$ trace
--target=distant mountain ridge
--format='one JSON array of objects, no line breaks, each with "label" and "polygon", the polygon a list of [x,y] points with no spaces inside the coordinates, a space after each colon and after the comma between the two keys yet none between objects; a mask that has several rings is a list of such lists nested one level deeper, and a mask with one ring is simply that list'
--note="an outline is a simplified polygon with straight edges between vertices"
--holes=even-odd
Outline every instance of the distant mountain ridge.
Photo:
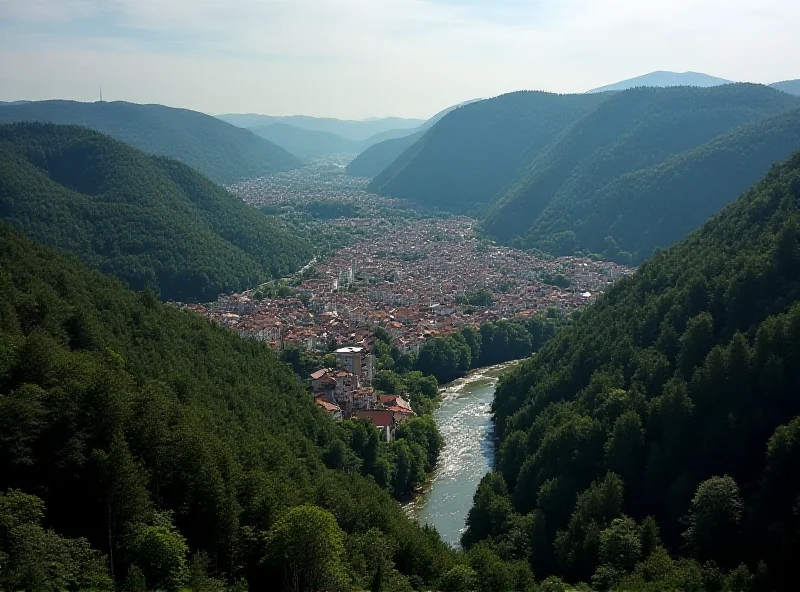
[{"label": "distant mountain ridge", "polygon": [[86,103],[56,100],[35,102],[13,105],[0,105],[0,123],[35,121],[79,125],[104,133],[147,152],[177,159],[203,173],[215,182],[225,184],[299,167],[303,164],[298,158],[272,143],[254,134],[199,112],[156,105],[143,105],[121,102],[104,102]]},{"label": "distant mountain ridge", "polygon": [[353,140],[365,140],[375,135],[392,130],[405,129],[411,130],[424,123],[425,120],[394,117],[364,120],[343,120],[332,118],[320,118],[302,115],[284,116],[275,116],[255,114],[223,114],[215,117],[238,127],[248,128],[266,126],[277,123],[287,124],[305,130],[331,133]]},{"label": "distant mountain ridge", "polygon": [[489,202],[494,195],[515,179],[518,172],[534,154],[546,146],[567,126],[590,112],[609,97],[602,95],[561,95],[535,91],[521,91],[466,105],[447,114],[422,137],[371,181],[368,189],[378,194],[425,203],[430,206],[464,210]]},{"label": "distant mountain ridge", "polygon": [[780,116],[800,107],[799,98],[766,86],[742,83],[710,87],[641,87],[618,92],[565,95],[542,93],[513,93],[464,107],[445,117],[374,178],[367,189],[380,194],[481,217],[481,229],[496,240],[526,248],[535,248],[554,254],[597,253],[624,263],[638,262],[650,256],[655,246],[668,247],[733,199],[766,171],[767,166],[798,148],[797,112]]},{"label": "distant mountain ridge", "polygon": [[358,177],[375,177],[385,169],[397,158],[423,136],[425,132],[454,110],[479,100],[470,100],[450,107],[437,113],[421,125],[411,134],[384,140],[368,147],[355,159],[347,166],[347,175]]},{"label": "distant mountain ridge", "polygon": [[800,79],[795,80],[791,80],[774,83],[770,85],[771,87],[784,92],[795,95],[800,95]]},{"label": "distant mountain ridge", "polygon": [[37,123],[0,124],[0,219],[9,223],[28,236],[81,258],[87,265],[127,282],[133,289],[154,288],[164,300],[212,301],[222,292],[236,292],[297,270],[312,257],[311,245],[184,164],[168,158],[152,156],[92,130],[80,127]]},{"label": "distant mountain ridge", "polygon": [[730,84],[732,81],[700,73],[690,71],[681,73],[668,71],[656,71],[650,73],[590,90],[586,93],[593,93],[624,90],[641,86],[654,87],[686,86],[709,87]]}]

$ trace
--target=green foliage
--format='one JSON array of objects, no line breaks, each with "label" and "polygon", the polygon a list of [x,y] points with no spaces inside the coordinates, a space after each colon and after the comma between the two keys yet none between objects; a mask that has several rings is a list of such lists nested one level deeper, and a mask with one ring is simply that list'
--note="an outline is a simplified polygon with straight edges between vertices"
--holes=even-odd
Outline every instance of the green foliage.
[{"label": "green foliage", "polygon": [[4,493],[0,490],[0,587],[4,590],[29,590],[33,592],[43,592],[51,590],[88,591],[104,591],[113,589],[113,582],[109,576],[105,557],[90,547],[86,539],[69,539],[58,536],[53,531],[44,529],[40,524],[44,516],[44,505],[39,498],[13,489]]},{"label": "green foliage", "polygon": [[154,524],[145,526],[138,526],[132,536],[128,548],[131,555],[131,562],[141,568],[149,589],[163,589],[171,592],[180,590],[189,578],[187,559],[189,549],[183,536],[176,530],[167,517],[158,516]]},{"label": "green foliage", "polygon": [[473,292],[467,292],[456,297],[456,303],[463,305],[473,305],[471,306],[486,308],[492,305],[493,300],[491,291],[484,289]]},{"label": "green foliage", "polygon": [[566,256],[578,249],[604,253],[605,258],[627,264],[648,257],[656,246],[673,244],[730,202],[766,173],[772,163],[788,156],[799,147],[800,111],[783,113],[798,106],[797,99],[763,86],[740,84],[706,88],[684,87],[660,88],[637,88],[606,95],[607,99],[561,135],[555,136],[547,149],[533,154],[514,182],[496,198],[482,226],[489,234],[507,242],[520,235],[523,245]]},{"label": "green foliage", "polygon": [[736,482],[729,476],[711,478],[700,484],[692,501],[690,512],[686,520],[688,527],[684,535],[696,556],[702,559],[714,559],[724,564],[740,543],[740,529],[744,506]]},{"label": "green foliage", "polygon": [[161,157],[152,157],[98,133],[78,127],[28,123],[0,126],[0,216],[30,237],[78,256],[84,263],[127,282],[133,289],[153,288],[164,300],[212,301],[222,292],[236,292],[298,269],[311,255],[311,246],[182,163]]},{"label": "green foliage", "polygon": [[471,369],[523,358],[538,350],[544,343],[554,335],[561,322],[559,318],[551,318],[546,314],[541,314],[524,321],[511,321],[503,320],[481,324],[479,332],[471,327],[465,327],[461,331],[445,336],[428,339],[418,355],[415,367],[424,374],[434,375],[440,383],[449,382],[464,375]]},{"label": "green foliage", "polygon": [[86,126],[149,153],[177,159],[198,170],[215,182],[225,184],[299,167],[302,163],[291,154],[247,130],[238,128],[216,118],[197,112],[158,105],[143,105],[121,102],[105,102],[85,103],[56,100],[33,102],[21,105],[0,106],[0,122],[36,121]]},{"label": "green foliage", "polygon": [[277,521],[265,536],[265,557],[263,561],[274,573],[282,574],[283,589],[289,592],[314,592],[322,590],[341,590],[347,588],[347,575],[343,565],[345,553],[344,541],[346,536],[331,513],[314,506],[298,506],[290,510]]},{"label": "green foliage", "polygon": [[371,192],[414,201],[431,206],[463,211],[476,204],[489,202],[496,192],[513,180],[518,170],[530,156],[545,148],[558,133],[603,102],[607,97],[599,95],[560,95],[527,91],[506,94],[490,100],[476,102],[457,109],[446,116],[374,178],[368,188]]},{"label": "green foliage", "polygon": [[[557,575],[572,581],[592,579],[596,588],[617,590],[724,589],[729,578],[750,582],[738,565],[762,565],[755,579],[767,590],[791,587],[800,526],[796,515],[800,490],[796,467],[799,461],[800,371],[800,244],[797,221],[800,210],[800,157],[798,153],[694,234],[643,265],[635,275],[622,280],[499,382],[493,409],[498,441],[494,476],[483,479],[493,492],[503,490],[496,480],[503,480],[508,492],[488,495],[482,486],[476,495],[475,516],[463,538],[472,545],[484,539],[513,557],[528,559],[538,577]],[[508,497],[514,511],[490,512]],[[600,497],[601,482],[614,494]],[[523,545],[511,543],[524,532]],[[672,559],[682,553],[693,559]]]},{"label": "green foliage", "polygon": [[440,582],[439,587],[442,592],[476,592],[477,581],[477,577],[474,570],[466,565],[456,565],[445,574]]},{"label": "green foliage", "polygon": [[[195,588],[247,582],[252,589],[267,589],[274,566],[261,566],[267,534],[292,507],[314,505],[332,514],[346,537],[356,537],[376,528],[387,541],[388,577],[398,591],[411,579],[429,587],[455,564],[456,555],[434,531],[412,523],[381,485],[407,491],[416,485],[433,458],[438,439],[426,417],[404,426],[403,438],[389,444],[380,441],[377,430],[363,422],[334,422],[316,406],[293,372],[267,348],[197,316],[159,303],[151,292],[136,293],[4,227],[0,227],[0,456],[0,490],[37,491],[43,501],[23,505],[26,523],[11,534],[26,545],[0,546],[4,577],[35,572],[43,550],[50,550],[69,569],[43,576],[62,583],[60,589],[108,589],[111,585],[104,561],[94,549],[105,552],[118,584],[132,590],[155,586],[175,589],[180,583]],[[36,524],[44,501],[48,509],[46,531]],[[53,533],[68,533],[83,539],[64,539]]]}]

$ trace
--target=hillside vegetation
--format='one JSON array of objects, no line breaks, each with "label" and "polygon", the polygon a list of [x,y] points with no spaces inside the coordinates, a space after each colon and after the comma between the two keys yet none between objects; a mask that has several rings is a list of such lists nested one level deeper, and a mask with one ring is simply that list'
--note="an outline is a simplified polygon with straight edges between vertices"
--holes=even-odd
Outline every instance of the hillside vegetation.
[{"label": "hillside vegetation", "polygon": [[582,249],[622,261],[638,263],[651,255],[655,249],[673,244],[699,226],[745,191],[767,172],[772,164],[785,158],[800,147],[800,108],[790,112],[735,129],[692,150],[675,155],[657,166],[644,168],[618,178],[593,193],[570,195],[561,194],[552,200],[527,232],[523,244],[552,252],[570,254],[577,246],[570,239],[574,236]]},{"label": "hillside vegetation", "polygon": [[347,174],[354,177],[376,177],[404,152],[422,138],[425,132],[421,131],[404,137],[386,140],[373,145],[362,152],[352,161],[347,165]]},{"label": "hillside vegetation", "polygon": [[480,485],[463,540],[467,547],[486,541],[506,558],[527,558],[538,577],[556,573],[572,581],[590,581],[599,590],[788,590],[794,586],[800,535],[797,519],[800,482],[796,468],[800,462],[800,202],[800,152],[774,168],[753,189],[684,240],[644,264],[636,274],[622,280],[540,350],[501,381],[493,408],[498,444],[495,469]]},{"label": "hillside vegetation", "polygon": [[466,105],[449,113],[371,182],[369,190],[379,194],[418,202],[437,207],[465,210],[489,202],[495,194],[515,179],[520,168],[551,142],[554,136],[608,99],[606,95],[558,95],[540,92],[518,92]]},{"label": "hillside vegetation", "polygon": [[222,590],[223,584],[239,583],[238,590],[282,589],[285,574],[309,579],[308,589],[361,590],[376,584],[381,589],[411,591],[410,581],[429,590],[460,558],[433,532],[407,519],[398,504],[366,474],[377,465],[392,483],[408,468],[409,454],[416,454],[419,424],[407,423],[404,438],[389,445],[379,442],[377,430],[358,422],[336,423],[320,410],[291,371],[269,349],[191,313],[160,304],[151,292],[136,293],[0,225],[0,480],[0,589],[105,590],[116,588],[178,591],[182,589]]},{"label": "hillside vegetation", "polygon": [[297,168],[302,165],[301,161],[283,149],[247,130],[240,129],[213,117],[198,112],[156,105],[142,105],[123,102],[103,102],[89,103],[55,100],[0,106],[0,123],[34,121],[79,125],[99,131],[151,154],[166,156],[179,160],[204,174],[217,183],[226,184],[275,172]]},{"label": "hillside vegetation", "polygon": [[167,158],[151,156],[86,128],[33,123],[0,126],[0,218],[39,241],[77,255],[90,266],[121,279],[138,290],[148,285],[165,299],[209,301],[221,293],[243,290],[270,278],[294,272],[311,258],[311,246],[185,165]]},{"label": "hillside vegetation", "polygon": [[[572,217],[578,203],[594,200],[596,192],[625,174],[658,165],[674,155],[691,150],[738,127],[750,124],[798,105],[794,98],[764,86],[739,84],[705,88],[682,87],[664,88],[641,88],[610,94],[608,100],[567,130],[528,164],[513,185],[499,197],[486,217],[483,228],[490,234],[505,241],[527,234],[552,203],[552,214],[560,218],[562,226],[572,226],[578,221]],[[572,237],[554,233],[540,239],[539,247],[554,252],[569,253],[576,248],[585,249],[583,235],[576,235],[574,244],[569,244]],[[728,174],[725,169],[707,170],[708,175]],[[622,215],[631,204],[625,205],[611,214]],[[695,193],[697,202],[703,198]],[[789,152],[778,156],[785,158]]]}]

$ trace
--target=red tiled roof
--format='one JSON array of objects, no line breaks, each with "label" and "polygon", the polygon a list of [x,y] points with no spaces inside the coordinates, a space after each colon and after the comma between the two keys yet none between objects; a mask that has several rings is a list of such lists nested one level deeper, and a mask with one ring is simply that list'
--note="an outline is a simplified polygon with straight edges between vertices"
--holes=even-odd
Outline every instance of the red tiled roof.
[{"label": "red tiled roof", "polygon": [[340,412],[342,410],[338,406],[322,399],[318,397],[315,399],[315,403],[319,406],[327,411],[327,412],[332,413]]}]

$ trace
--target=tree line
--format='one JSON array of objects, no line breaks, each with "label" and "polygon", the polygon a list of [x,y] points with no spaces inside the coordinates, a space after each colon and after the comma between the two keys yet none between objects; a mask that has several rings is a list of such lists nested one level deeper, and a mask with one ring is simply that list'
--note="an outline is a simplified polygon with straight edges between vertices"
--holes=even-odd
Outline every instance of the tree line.
[{"label": "tree line", "polygon": [[525,559],[538,577],[558,577],[570,582],[588,582],[597,590],[789,590],[794,582],[800,532],[796,520],[800,485],[795,468],[800,460],[800,403],[796,395],[800,384],[800,153],[776,167],[752,190],[683,241],[646,263],[636,274],[620,281],[594,305],[573,315],[572,322],[531,358],[501,380],[493,408],[498,442],[495,469],[480,485],[462,542],[466,548],[487,544],[505,561]]}]

